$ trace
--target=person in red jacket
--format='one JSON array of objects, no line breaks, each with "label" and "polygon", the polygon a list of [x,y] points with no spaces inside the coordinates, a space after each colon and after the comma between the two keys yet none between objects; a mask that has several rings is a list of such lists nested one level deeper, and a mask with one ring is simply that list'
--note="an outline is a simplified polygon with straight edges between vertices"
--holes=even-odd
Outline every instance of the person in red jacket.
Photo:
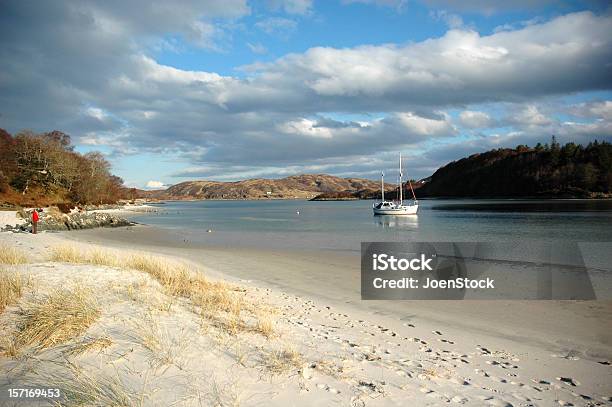
[{"label": "person in red jacket", "polygon": [[32,214],[32,233],[35,234],[37,233],[37,224],[39,220],[38,210],[34,210]]}]

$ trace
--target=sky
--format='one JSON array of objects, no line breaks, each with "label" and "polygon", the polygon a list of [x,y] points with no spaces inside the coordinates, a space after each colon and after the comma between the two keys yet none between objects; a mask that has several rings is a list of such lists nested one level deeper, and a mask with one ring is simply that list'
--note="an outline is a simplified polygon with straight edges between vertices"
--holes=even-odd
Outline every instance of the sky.
[{"label": "sky", "polygon": [[152,189],[194,179],[229,181],[251,178],[277,178],[303,173],[325,173],[345,177],[379,178],[381,171],[393,173],[399,151],[404,155],[405,176],[416,179],[426,177],[448,162],[489,149],[549,142],[553,134],[561,142],[612,141],[612,3],[607,1],[495,0],[200,0],[171,1],[117,0],[48,1],[4,0],[0,4],[0,127],[14,134],[25,129],[40,132],[59,130],[70,135],[79,152],[101,151],[128,186]]}]

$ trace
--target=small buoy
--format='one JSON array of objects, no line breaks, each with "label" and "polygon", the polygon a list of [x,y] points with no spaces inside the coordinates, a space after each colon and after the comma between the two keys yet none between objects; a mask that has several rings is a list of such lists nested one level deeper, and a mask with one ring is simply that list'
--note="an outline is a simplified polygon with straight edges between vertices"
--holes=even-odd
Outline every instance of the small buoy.
[{"label": "small buoy", "polygon": [[208,228],[207,233],[212,233],[212,231],[213,230],[209,229]]}]

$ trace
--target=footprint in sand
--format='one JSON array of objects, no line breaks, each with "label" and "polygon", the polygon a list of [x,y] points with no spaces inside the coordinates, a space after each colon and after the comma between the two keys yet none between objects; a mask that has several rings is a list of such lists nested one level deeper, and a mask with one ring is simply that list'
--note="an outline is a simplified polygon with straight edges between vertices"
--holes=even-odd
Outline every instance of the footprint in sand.
[{"label": "footprint in sand", "polygon": [[500,407],[512,407],[514,406],[510,403],[506,401],[499,399],[491,397],[490,399],[485,400],[485,401],[489,406]]},{"label": "footprint in sand", "polygon": [[491,351],[484,347],[482,347],[479,345],[477,345],[476,348],[483,354],[491,354]]},{"label": "footprint in sand", "polygon": [[484,377],[489,377],[490,375],[486,371],[479,369],[475,369],[475,373]]},{"label": "footprint in sand", "polygon": [[333,394],[339,394],[340,392],[339,390],[329,386],[329,385],[323,383],[319,383],[318,385],[317,383],[317,388],[321,390],[327,391]]},{"label": "footprint in sand", "polygon": [[571,354],[571,353],[569,354],[551,354],[551,357],[555,358],[559,358],[569,360],[576,361],[581,359],[577,356]]},{"label": "footprint in sand", "polygon": [[447,402],[449,401],[446,397],[442,395],[437,393],[433,390],[429,388],[425,387],[421,387],[419,390],[420,392],[424,394],[428,397],[434,397],[442,399]]},{"label": "footprint in sand", "polygon": [[577,381],[571,378],[567,377],[557,377],[556,379],[559,381],[563,382],[572,386],[575,387],[581,384]]},{"label": "footprint in sand", "polygon": [[530,398],[527,397],[522,394],[518,393],[512,393],[511,395],[516,399],[523,402],[527,402],[531,401]]},{"label": "footprint in sand", "polygon": [[463,404],[469,401],[470,400],[464,397],[456,395],[450,400],[455,403]]},{"label": "footprint in sand", "polygon": [[509,368],[515,369],[519,367],[516,365],[514,365],[508,362],[500,362],[495,360],[492,360],[484,362],[490,365],[497,366],[503,369],[511,369]]},{"label": "footprint in sand", "polygon": [[450,381],[450,382],[455,384],[463,386],[467,386],[471,384],[470,383],[463,379],[454,377],[448,380]]},{"label": "footprint in sand", "polygon": [[422,368],[423,366],[421,363],[410,360],[407,360],[399,362],[403,365],[419,368]]}]

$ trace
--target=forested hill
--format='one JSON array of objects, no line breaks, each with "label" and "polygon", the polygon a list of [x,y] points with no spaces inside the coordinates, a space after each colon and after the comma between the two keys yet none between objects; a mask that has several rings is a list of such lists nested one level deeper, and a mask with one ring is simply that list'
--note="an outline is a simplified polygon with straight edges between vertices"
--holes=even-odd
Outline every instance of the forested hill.
[{"label": "forested hill", "polygon": [[418,197],[610,197],[612,190],[612,143],[594,141],[586,146],[570,143],[560,146],[553,137],[551,145],[538,145],[533,148],[521,145],[514,149],[499,149],[473,155],[450,163],[438,169],[418,191]]},{"label": "forested hill", "polygon": [[57,131],[37,134],[26,130],[13,136],[0,128],[0,205],[44,206],[49,204],[66,203],[92,204],[113,203],[120,199],[130,198],[137,191],[123,187],[123,180],[110,172],[110,165],[100,153],[96,152],[81,154],[75,151],[67,134]]}]

